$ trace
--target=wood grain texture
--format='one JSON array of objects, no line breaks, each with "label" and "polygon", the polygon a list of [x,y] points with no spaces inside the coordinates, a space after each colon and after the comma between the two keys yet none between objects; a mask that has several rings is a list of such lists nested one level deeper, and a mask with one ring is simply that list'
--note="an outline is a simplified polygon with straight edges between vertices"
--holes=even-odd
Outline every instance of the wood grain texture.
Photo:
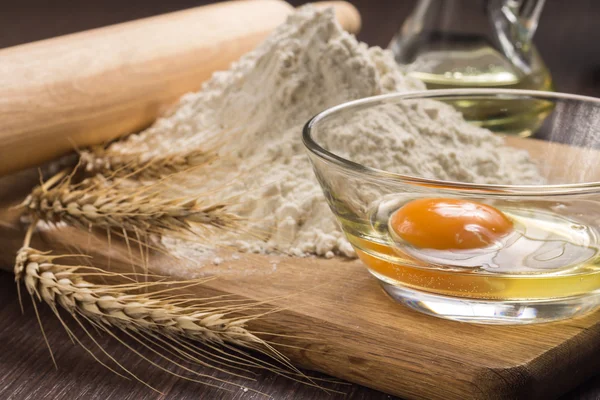
[{"label": "wood grain texture", "polygon": [[[215,71],[225,69],[242,55],[251,50],[290,14],[294,8],[282,0],[255,0],[226,2],[120,24],[0,50],[0,87],[3,93],[0,102],[0,175],[36,165],[72,151],[76,148],[105,143],[119,136],[137,131],[153,122],[165,108],[187,92],[194,91]],[[341,2],[328,2],[337,10],[340,23],[351,31],[360,29],[360,17],[352,5]]]}]

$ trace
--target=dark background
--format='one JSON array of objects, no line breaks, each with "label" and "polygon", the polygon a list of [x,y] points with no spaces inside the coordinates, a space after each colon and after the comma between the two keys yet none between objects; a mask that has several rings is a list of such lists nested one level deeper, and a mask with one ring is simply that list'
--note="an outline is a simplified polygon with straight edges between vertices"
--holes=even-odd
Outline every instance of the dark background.
[{"label": "dark background", "polygon": [[[26,0],[14,1],[0,0],[0,48],[69,33],[210,3],[215,1],[189,0],[82,0],[78,1],[60,0]],[[600,97],[600,0],[547,0],[535,38],[535,43],[554,77],[557,91],[582,94]],[[391,38],[395,33],[416,2],[415,0],[350,0],[359,10],[363,19],[363,28],[358,37],[369,44],[387,47]],[[482,0],[454,0],[473,3],[473,7],[481,7]],[[291,0],[291,4],[298,5],[305,1]]]},{"label": "dark background", "polygon": [[[123,399],[158,398],[156,394],[139,384],[119,378],[96,363],[80,348],[70,343],[56,318],[44,308],[41,317],[54,350],[59,368],[55,370],[49,357],[31,307],[26,307],[25,315],[21,315],[12,275],[0,272],[0,383],[0,399],[68,399],[72,398],[101,399]],[[0,48],[200,5],[211,1],[173,0],[84,0],[79,1],[57,0],[32,0],[10,1],[0,0]],[[558,91],[583,94],[600,97],[600,0],[547,0],[535,41],[552,74]],[[248,399],[265,398],[240,391],[230,393],[204,387],[172,377],[136,360],[129,352],[125,352],[105,337],[99,341],[127,366],[165,392],[168,398],[199,398],[203,399],[236,398]],[[358,38],[372,45],[386,46],[414,5],[416,0],[356,0],[351,2],[357,6],[363,18],[363,28]],[[332,387],[349,394],[345,397],[326,395],[322,392],[284,379],[263,371],[249,387],[271,394],[275,399],[391,399],[391,397],[356,385],[336,385]],[[562,400],[583,400],[600,399],[600,378],[591,380],[566,396]],[[471,0],[475,8],[479,0]],[[302,1],[291,1],[295,6]]]}]

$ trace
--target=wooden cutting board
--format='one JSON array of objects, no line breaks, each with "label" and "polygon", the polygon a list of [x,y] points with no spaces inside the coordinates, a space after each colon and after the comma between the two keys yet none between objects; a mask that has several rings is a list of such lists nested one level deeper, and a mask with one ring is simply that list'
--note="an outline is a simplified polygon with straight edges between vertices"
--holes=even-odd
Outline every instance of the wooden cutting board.
[{"label": "wooden cutting board", "polygon": [[[299,365],[408,399],[553,399],[600,370],[600,312],[580,318],[552,324],[525,326],[482,326],[443,320],[423,315],[405,308],[389,299],[359,261],[351,261],[241,255],[240,260],[232,260],[229,254],[224,254],[222,265],[199,268],[166,256],[154,255],[150,262],[152,268],[162,272],[192,269],[200,275],[215,273],[221,277],[197,289],[198,295],[234,294],[246,299],[271,299],[270,303],[284,310],[252,322],[250,326],[253,330],[295,336],[274,338],[275,342],[294,346],[280,349]],[[105,262],[105,248],[84,234],[68,230],[47,232],[36,237],[35,247],[51,248],[60,253],[77,246],[91,253],[97,266]],[[0,210],[0,267],[11,269],[15,252],[22,243],[23,233],[13,213],[5,207]],[[37,179],[35,170],[0,179],[0,202],[5,205],[25,194]]]}]

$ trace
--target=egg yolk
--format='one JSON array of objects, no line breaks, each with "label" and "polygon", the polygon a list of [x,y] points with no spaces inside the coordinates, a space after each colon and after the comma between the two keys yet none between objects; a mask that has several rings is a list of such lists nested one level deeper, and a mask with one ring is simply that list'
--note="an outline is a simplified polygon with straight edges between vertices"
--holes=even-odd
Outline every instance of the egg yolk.
[{"label": "egg yolk", "polygon": [[497,209],[491,206],[476,202],[458,199],[424,198],[409,202],[396,211],[389,220],[389,228],[400,238],[416,247],[441,250],[462,249],[474,249],[487,247],[513,230],[513,223],[507,216]]}]

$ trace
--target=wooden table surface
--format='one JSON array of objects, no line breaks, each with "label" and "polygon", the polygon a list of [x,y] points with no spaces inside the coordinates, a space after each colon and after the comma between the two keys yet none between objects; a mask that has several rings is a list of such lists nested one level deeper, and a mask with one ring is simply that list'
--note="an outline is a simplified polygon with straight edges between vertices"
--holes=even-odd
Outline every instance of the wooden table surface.
[{"label": "wooden table surface", "polygon": [[[0,273],[0,354],[0,399],[127,399],[156,398],[160,396],[143,386],[116,376],[94,361],[81,349],[68,340],[58,320],[44,307],[41,311],[41,318],[58,363],[56,371],[46,349],[32,307],[28,304],[22,316],[17,300],[17,295],[12,275]],[[0,16],[0,48],[12,45],[198,5],[207,2],[195,0],[131,0],[126,2],[114,0],[75,2],[67,0],[23,0],[2,5]],[[593,0],[572,0],[567,3],[556,0],[549,0],[544,10],[536,40],[539,50],[553,74],[558,91],[577,93],[600,97],[600,26],[597,22],[600,17],[600,2]],[[143,363],[128,353],[123,353],[117,345],[105,337],[99,341],[110,351],[118,354],[125,365],[162,390],[169,399],[195,398],[208,399],[245,399],[264,398],[249,391],[226,392],[177,379]],[[385,46],[415,2],[395,0],[353,0],[363,16],[363,30],[359,38],[372,45]],[[271,395],[274,399],[391,399],[391,397],[357,385],[339,384],[332,387],[347,394],[333,396],[263,371],[252,384],[240,380],[249,387]],[[600,377],[593,379],[560,399],[566,400],[600,399]],[[212,375],[210,370],[200,371]]]}]

